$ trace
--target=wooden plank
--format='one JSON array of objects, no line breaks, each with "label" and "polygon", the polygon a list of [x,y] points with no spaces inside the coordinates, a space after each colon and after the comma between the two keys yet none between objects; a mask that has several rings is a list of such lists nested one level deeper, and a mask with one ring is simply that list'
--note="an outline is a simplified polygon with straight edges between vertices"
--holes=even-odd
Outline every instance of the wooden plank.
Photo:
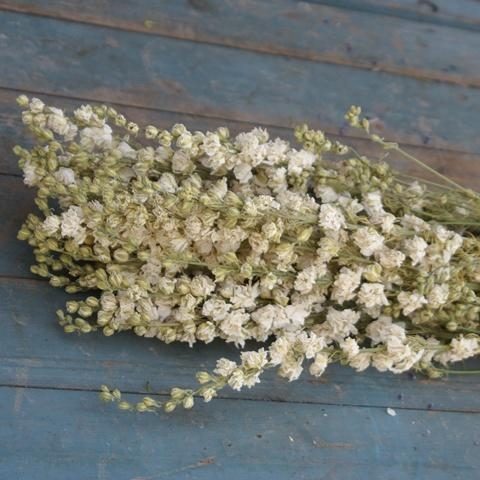
[{"label": "wooden plank", "polygon": [[[100,332],[84,336],[68,335],[57,325],[54,312],[72,297],[44,282],[2,278],[0,282],[0,315],[5,341],[0,354],[0,385],[79,389],[94,390],[104,383],[132,392],[145,392],[147,380],[155,391],[166,393],[174,386],[191,387],[195,385],[194,374],[200,369],[213,369],[216,359],[225,356],[234,360],[238,359],[238,351],[232,346],[219,341],[208,345],[196,345],[193,349],[183,344],[164,344],[155,339],[140,338],[127,331],[106,339]],[[480,384],[475,377],[458,375],[438,380],[430,380],[420,376],[384,374],[371,370],[358,374],[350,368],[334,365],[318,380],[305,373],[297,382],[290,383],[271,372],[265,375],[261,383],[251,390],[245,390],[239,393],[225,388],[220,397],[258,399],[325,404],[355,405],[474,412],[480,412]],[[479,359],[466,365],[470,368],[480,368]],[[251,343],[248,348],[256,348]]]},{"label": "wooden plank", "polygon": [[0,258],[0,276],[8,276],[34,278],[34,274],[30,273],[29,268],[34,262],[34,258],[31,247],[25,242],[21,242],[16,238],[17,233],[29,212],[33,212],[36,208],[33,201],[34,195],[33,189],[30,189],[25,186],[20,178],[1,175],[0,178],[0,225],[2,226],[0,236],[0,250],[3,254]]},{"label": "wooden plank", "polygon": [[474,152],[479,151],[480,139],[477,132],[475,112],[480,111],[480,90],[447,84],[431,83],[405,77],[258,53],[91,26],[7,12],[1,14],[0,60],[3,66],[0,87],[4,87],[162,109],[166,110],[288,127],[300,121],[306,121],[329,132],[340,133],[339,122],[350,104],[363,103],[367,114],[378,117],[377,125],[389,122],[384,128],[385,134],[403,142]]},{"label": "wooden plank", "polygon": [[480,31],[480,6],[477,0],[361,0],[303,0],[312,3],[328,5],[372,13],[376,13],[438,25],[444,25],[467,30]]},{"label": "wooden plank", "polygon": [[388,416],[383,408],[320,407],[315,405],[219,400],[215,403],[168,415],[126,414],[108,406],[99,407],[95,392],[82,392],[0,388],[2,439],[0,470],[2,477],[23,480],[34,478],[47,478],[52,480],[129,478],[133,480],[230,478],[241,480],[255,477],[263,480],[328,479],[356,480],[384,478],[394,480],[434,478],[438,480],[473,480],[478,478],[480,432],[475,423],[478,419],[470,414],[400,410],[395,418]]},{"label": "wooden plank", "polygon": [[[175,38],[227,46],[372,70],[479,87],[480,83],[480,66],[477,53],[480,49],[480,37],[473,32],[394,18],[388,16],[335,8],[313,3],[276,0],[274,9],[268,2],[226,0],[159,2],[148,0],[121,2],[110,0],[99,2],[92,0],[73,3],[65,0],[45,0],[39,3],[28,0],[0,0],[0,9],[28,13]],[[423,10],[414,4],[405,6],[412,10]]]},{"label": "wooden plank", "polygon": [[[0,174],[20,175],[21,173],[17,165],[17,159],[12,152],[13,146],[17,144],[27,147],[32,146],[32,140],[21,122],[20,111],[15,101],[20,91],[0,89]],[[257,123],[241,122],[218,118],[212,118],[166,111],[114,105],[129,118],[143,125],[154,124],[161,128],[169,128],[176,123],[184,123],[191,131],[198,130],[213,130],[221,126],[227,126],[233,135],[243,131],[247,131],[258,125]],[[433,167],[464,185],[477,190],[480,184],[480,155],[408,145],[404,145],[407,150]],[[331,138],[353,146],[357,151],[374,159],[380,158],[383,153],[368,140],[344,135],[332,135]],[[72,99],[56,96],[40,95],[47,104],[65,109],[70,112],[87,101],[83,99]],[[399,170],[428,179],[434,179],[418,168],[395,155],[390,155],[387,160],[392,166]],[[279,136],[292,142],[296,145],[292,129],[269,126],[268,130],[272,138]],[[24,217],[28,212],[28,208],[25,212],[13,213],[19,217]]]}]

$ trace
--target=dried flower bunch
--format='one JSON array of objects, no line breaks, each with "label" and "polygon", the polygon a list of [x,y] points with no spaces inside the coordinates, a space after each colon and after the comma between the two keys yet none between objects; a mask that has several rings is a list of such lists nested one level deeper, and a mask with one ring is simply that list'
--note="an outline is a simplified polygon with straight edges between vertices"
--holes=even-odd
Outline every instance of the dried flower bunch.
[{"label": "dried flower bunch", "polygon": [[[91,292],[83,301],[69,301],[57,317],[66,332],[86,333],[101,329],[107,337],[125,329],[166,342],[209,343],[217,337],[242,348],[249,339],[265,343],[262,349],[241,352],[238,363],[221,357],[212,373],[198,372],[198,389],[174,389],[166,402],[147,397],[135,405],[122,400],[120,391],[102,386],[101,399],[118,401],[120,409],[172,411],[176,406],[193,407],[195,395],[209,402],[225,385],[237,390],[257,384],[263,371],[275,366],[281,376],[295,381],[307,364],[310,374],[320,377],[329,363],[340,362],[360,371],[370,368],[398,373],[412,369],[440,377],[450,364],[479,354],[480,271],[479,196],[442,176],[443,183],[420,183],[380,162],[373,163],[352,148],[330,140],[321,132],[302,126],[294,131],[300,150],[258,128],[231,138],[226,127],[212,132],[190,132],[180,123],[165,131],[149,125],[144,130],[108,106],[81,106],[68,117],[63,111],[22,95],[17,99],[23,110],[23,121],[39,142],[33,149],[14,147],[27,185],[37,188],[36,204],[43,215],[30,214],[17,236],[33,246],[37,263],[31,270],[67,292]],[[354,106],[344,116],[351,126],[363,130],[375,143],[421,163],[394,144],[370,133],[369,123]]]}]

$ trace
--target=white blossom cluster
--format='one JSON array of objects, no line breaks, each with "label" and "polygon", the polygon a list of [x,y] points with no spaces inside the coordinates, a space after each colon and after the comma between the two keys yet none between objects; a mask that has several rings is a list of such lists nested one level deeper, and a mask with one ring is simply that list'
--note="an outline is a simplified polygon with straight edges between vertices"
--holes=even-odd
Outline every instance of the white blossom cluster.
[{"label": "white blossom cluster", "polygon": [[[369,367],[398,373],[413,369],[439,375],[443,366],[479,354],[480,270],[478,238],[448,227],[433,217],[434,205],[422,200],[427,194],[422,184],[403,184],[389,167],[354,155],[347,147],[303,126],[295,132],[303,148],[293,148],[288,141],[272,138],[260,127],[232,138],[224,126],[213,132],[190,132],[180,123],[165,131],[151,125],[142,130],[110,107],[83,105],[70,116],[38,100],[20,97],[24,121],[39,141],[33,149],[14,147],[27,185],[37,187],[36,203],[43,216],[30,214],[18,235],[33,247],[37,262],[31,270],[70,293],[92,291],[84,301],[70,301],[58,317],[66,332],[89,332],[101,328],[106,336],[125,330],[166,342],[209,343],[218,337],[243,349],[249,339],[266,343],[259,351],[242,351],[239,363],[221,358],[212,374],[200,371],[198,391],[175,389],[164,408],[171,411],[178,403],[191,408],[194,393],[209,401],[226,385],[236,390],[257,384],[264,369],[276,366],[280,375],[295,381],[307,365],[311,375],[320,376],[331,362],[342,362],[361,372]],[[160,406],[150,398],[135,407],[142,412]],[[103,387],[102,398],[119,400],[119,394]],[[328,155],[343,155],[345,159],[331,162]],[[127,402],[120,402],[120,408],[131,408]]]}]

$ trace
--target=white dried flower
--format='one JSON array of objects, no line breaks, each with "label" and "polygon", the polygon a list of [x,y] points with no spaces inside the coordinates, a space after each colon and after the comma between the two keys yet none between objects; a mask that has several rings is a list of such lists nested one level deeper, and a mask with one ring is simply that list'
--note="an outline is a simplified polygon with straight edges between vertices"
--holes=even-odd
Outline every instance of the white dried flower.
[{"label": "white dried flower", "polygon": [[216,368],[214,369],[214,373],[217,375],[224,377],[229,377],[232,373],[237,367],[236,363],[225,358],[221,358],[217,360],[216,364]]},{"label": "white dried flower", "polygon": [[398,294],[397,299],[402,309],[403,314],[408,316],[416,310],[420,308],[428,302],[425,297],[417,292],[407,292],[403,291]]},{"label": "white dried flower", "polygon": [[50,215],[48,216],[47,216],[42,225],[43,230],[49,235],[52,235],[56,233],[60,227],[61,222],[59,217],[56,215]]},{"label": "white dried flower", "polygon": [[404,250],[407,255],[412,259],[412,265],[414,266],[422,262],[425,256],[428,245],[423,238],[418,236],[414,236],[414,237],[410,239],[406,239],[404,242]]},{"label": "white dried flower", "polygon": [[384,292],[384,285],[380,283],[364,283],[360,288],[357,296],[358,302],[364,305],[367,309],[371,308],[384,306],[389,304]]},{"label": "white dried flower", "polygon": [[362,270],[358,269],[355,271],[343,266],[333,284],[333,289],[331,295],[331,299],[341,305],[346,301],[353,299],[355,296],[355,290],[359,287],[361,280]]},{"label": "white dried flower", "polygon": [[339,207],[333,205],[329,203],[327,204],[322,204],[320,208],[319,219],[319,225],[326,230],[330,230],[337,231],[345,227],[346,223],[345,218]]},{"label": "white dried flower", "polygon": [[318,353],[315,357],[314,361],[310,364],[309,371],[313,376],[317,376],[317,377],[321,376],[324,372],[328,364],[328,355],[325,353]]},{"label": "white dried flower", "polygon": [[434,308],[438,308],[446,303],[448,299],[449,295],[449,288],[448,284],[443,284],[441,285],[435,285],[431,288],[426,297],[428,304],[428,306]]},{"label": "white dried flower", "polygon": [[327,323],[331,329],[331,335],[334,340],[339,341],[343,340],[352,334],[357,334],[357,329],[355,326],[356,322],[360,319],[360,313],[351,309],[337,310],[333,307],[329,307],[326,318]]},{"label": "white dried flower", "polygon": [[70,185],[76,183],[74,171],[70,168],[66,167],[60,167],[55,173],[54,175],[57,180],[62,183],[66,185]]},{"label": "white dried flower", "polygon": [[374,229],[370,227],[360,227],[353,235],[352,237],[355,243],[359,248],[362,255],[366,257],[369,257],[378,251],[382,249],[384,241],[384,237],[381,235]]}]

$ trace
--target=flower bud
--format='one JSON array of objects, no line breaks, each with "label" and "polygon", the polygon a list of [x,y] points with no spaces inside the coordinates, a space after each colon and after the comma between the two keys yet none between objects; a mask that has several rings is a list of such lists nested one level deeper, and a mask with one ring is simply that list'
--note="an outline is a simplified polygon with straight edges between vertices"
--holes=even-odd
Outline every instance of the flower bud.
[{"label": "flower bud", "polygon": [[72,333],[76,331],[77,331],[77,327],[73,325],[69,324],[68,324],[64,326],[64,332],[67,333]]},{"label": "flower bud", "polygon": [[79,307],[79,303],[76,301],[67,301],[66,304],[66,309],[68,313],[73,314],[77,312]]},{"label": "flower bud", "polygon": [[163,408],[166,413],[170,413],[174,411],[176,407],[176,403],[170,401],[165,403]]},{"label": "flower bud", "polygon": [[[93,313],[93,309],[87,305],[81,305],[78,310],[79,315],[85,318],[91,317]],[[73,312],[68,312],[71,313],[75,313]]]},{"label": "flower bud", "polygon": [[158,406],[158,402],[155,401],[155,400],[150,397],[144,397],[143,399],[143,403],[149,408],[155,407]]},{"label": "flower bud", "polygon": [[110,336],[114,334],[115,332],[115,331],[112,327],[108,326],[105,326],[103,329],[103,334],[106,336]]},{"label": "flower bud", "polygon": [[18,105],[21,107],[27,107],[29,103],[29,99],[26,95],[22,94],[23,95],[18,96],[16,100]]},{"label": "flower bud", "polygon": [[178,401],[183,399],[186,393],[185,390],[175,387],[171,389],[170,395],[173,400]]},{"label": "flower bud", "polygon": [[99,302],[98,298],[91,296],[90,296],[86,298],[85,302],[89,307],[96,308],[99,306]]},{"label": "flower bud", "polygon": [[145,132],[145,137],[148,139],[154,139],[156,138],[158,134],[158,129],[154,126],[150,125],[146,127]]},{"label": "flower bud", "polygon": [[446,325],[446,329],[451,332],[455,332],[458,328],[458,323],[453,320],[450,320]]},{"label": "flower bud", "polygon": [[194,405],[194,400],[193,396],[189,395],[190,396],[185,397],[182,403],[183,403],[183,407],[186,409],[191,409]]},{"label": "flower bud", "polygon": [[99,395],[100,399],[105,402],[108,402],[113,400],[113,396],[108,392],[104,391],[101,391]]},{"label": "flower bud", "polygon": [[196,376],[197,380],[200,384],[204,384],[209,382],[211,380],[211,376],[208,372],[202,371],[198,372],[197,372]]},{"label": "flower bud", "polygon": [[114,251],[113,255],[114,259],[118,262],[123,263],[127,262],[129,259],[129,254],[126,250],[122,249],[118,249]]}]

